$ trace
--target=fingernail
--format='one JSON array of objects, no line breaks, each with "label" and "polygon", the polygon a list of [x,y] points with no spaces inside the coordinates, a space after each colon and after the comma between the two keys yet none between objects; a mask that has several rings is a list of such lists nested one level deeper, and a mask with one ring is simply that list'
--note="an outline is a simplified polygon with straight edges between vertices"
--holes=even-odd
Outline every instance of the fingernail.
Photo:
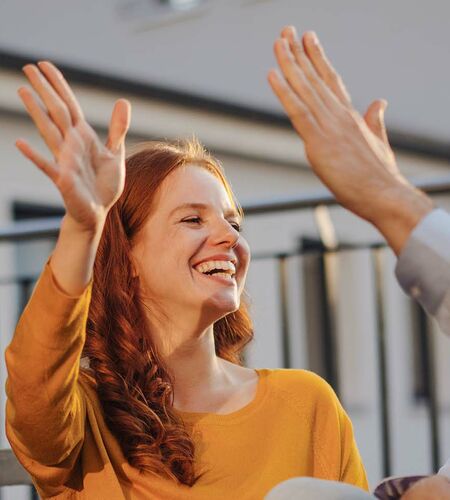
[{"label": "fingernail", "polygon": [[295,27],[296,26],[290,26],[290,29],[294,39],[298,39],[298,36],[297,31]]},{"label": "fingernail", "polygon": [[286,47],[286,40],[283,38],[278,38],[276,43],[277,43],[279,48],[281,49],[285,49]]},{"label": "fingernail", "polygon": [[310,34],[311,40],[314,45],[318,45],[318,42],[319,44],[318,38],[315,32],[313,31],[311,31]]},{"label": "fingernail", "polygon": [[277,68],[271,68],[269,71],[269,77],[272,79],[278,79],[279,77],[279,70],[278,72]]}]

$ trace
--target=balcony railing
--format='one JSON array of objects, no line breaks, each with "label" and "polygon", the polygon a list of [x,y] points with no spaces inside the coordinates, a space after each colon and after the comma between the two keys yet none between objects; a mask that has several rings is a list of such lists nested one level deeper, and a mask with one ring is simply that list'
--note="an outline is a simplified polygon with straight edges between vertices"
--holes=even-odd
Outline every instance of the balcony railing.
[{"label": "balcony railing", "polygon": [[[291,367],[292,348],[290,344],[288,290],[286,261],[289,257],[314,253],[319,262],[316,279],[320,292],[321,338],[323,369],[323,374],[339,395],[339,367],[336,353],[335,306],[335,292],[328,276],[330,270],[329,257],[349,249],[365,249],[371,252],[376,287],[377,355],[379,397],[382,446],[382,469],[384,477],[391,474],[392,439],[389,407],[386,348],[385,313],[382,294],[383,286],[383,261],[381,253],[385,245],[379,242],[369,243],[362,245],[343,245],[336,242],[331,245],[326,233],[329,229],[324,221],[324,227],[319,227],[319,232],[323,241],[310,242],[297,250],[281,253],[271,252],[252,255],[252,260],[265,259],[275,259],[277,263],[279,290],[279,307],[281,323],[283,366],[287,368]],[[426,318],[420,307],[415,306],[413,314],[417,315],[418,336],[421,340],[422,364],[422,398],[427,407],[428,413],[431,458],[432,468],[436,471],[444,459],[440,455],[440,442],[437,401],[435,385],[434,356]],[[336,205],[335,199],[325,190],[312,195],[244,204],[244,212],[247,217],[299,210],[312,209]],[[0,242],[6,243],[53,238],[57,237],[60,224],[60,217],[17,222],[0,230]],[[30,478],[17,461],[10,450],[0,450],[0,486],[27,484],[31,484]],[[415,185],[431,195],[441,195],[450,193],[450,176],[423,182],[416,182]],[[29,293],[36,276],[0,280],[0,285],[15,283],[19,285],[23,303]],[[316,220],[321,224],[321,217]]]}]

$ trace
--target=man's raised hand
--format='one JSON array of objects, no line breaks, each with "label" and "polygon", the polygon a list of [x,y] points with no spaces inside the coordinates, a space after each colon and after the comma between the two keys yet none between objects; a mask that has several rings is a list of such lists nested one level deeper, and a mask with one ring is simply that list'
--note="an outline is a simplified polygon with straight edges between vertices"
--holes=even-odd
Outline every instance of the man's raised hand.
[{"label": "man's raised hand", "polygon": [[275,55],[281,71],[271,70],[268,75],[268,81],[289,117],[294,128],[304,142],[305,152],[314,172],[335,196],[338,202],[351,211],[375,225],[383,234],[397,254],[417,221],[432,209],[432,203],[425,195],[414,188],[402,175],[398,169],[394,155],[388,141],[384,120],[385,100],[376,100],[370,105],[364,116],[360,115],[352,105],[349,95],[340,77],[328,60],[314,32],[306,32],[300,41],[294,27],[288,26],[283,29],[274,46]]}]

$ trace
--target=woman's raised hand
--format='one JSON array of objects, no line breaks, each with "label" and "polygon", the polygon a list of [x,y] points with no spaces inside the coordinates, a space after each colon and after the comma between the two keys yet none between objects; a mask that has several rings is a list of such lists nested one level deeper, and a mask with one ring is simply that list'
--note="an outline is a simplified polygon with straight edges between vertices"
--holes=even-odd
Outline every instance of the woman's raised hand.
[{"label": "woman's raised hand", "polygon": [[125,178],[125,153],[124,142],[130,120],[130,105],[128,101],[121,99],[116,102],[111,117],[107,144],[103,145],[92,128],[86,121],[77,99],[60,71],[51,62],[40,62],[37,66],[30,64],[24,67],[24,72],[40,101],[36,97],[32,90],[27,87],[20,87],[18,93],[41,135],[53,156],[52,160],[47,160],[22,139],[15,142],[18,149],[48,176],[58,188],[63,198],[66,210],[66,215],[76,227],[83,231],[97,231],[104,221],[108,211],[123,191]]}]

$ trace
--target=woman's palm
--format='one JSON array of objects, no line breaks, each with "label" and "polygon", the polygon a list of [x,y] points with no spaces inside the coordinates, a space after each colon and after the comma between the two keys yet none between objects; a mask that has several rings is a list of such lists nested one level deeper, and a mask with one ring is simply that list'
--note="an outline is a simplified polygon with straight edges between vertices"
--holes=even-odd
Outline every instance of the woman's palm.
[{"label": "woman's palm", "polygon": [[117,101],[112,114],[107,144],[103,145],[94,131],[85,120],[82,111],[71,90],[59,71],[48,62],[36,66],[28,65],[24,70],[33,88],[39,96],[45,108],[36,100],[34,94],[27,88],[19,88],[19,94],[45,142],[53,154],[55,161],[48,161],[23,141],[19,140],[16,144],[21,151],[50,177],[59,190],[63,198],[67,213],[81,228],[89,230],[96,227],[123,191],[125,176],[124,153],[124,138],[129,125],[130,107],[127,101],[121,100]]},{"label": "woman's palm", "polygon": [[82,142],[79,138],[80,134],[75,128],[71,135],[67,138],[60,150],[57,163],[59,168],[55,183],[63,197],[67,211],[74,219],[82,225],[88,227],[96,221],[98,216],[104,215],[120,195],[123,189],[125,174],[123,166],[123,152],[112,153],[107,147],[101,144],[93,130],[84,133]]}]

